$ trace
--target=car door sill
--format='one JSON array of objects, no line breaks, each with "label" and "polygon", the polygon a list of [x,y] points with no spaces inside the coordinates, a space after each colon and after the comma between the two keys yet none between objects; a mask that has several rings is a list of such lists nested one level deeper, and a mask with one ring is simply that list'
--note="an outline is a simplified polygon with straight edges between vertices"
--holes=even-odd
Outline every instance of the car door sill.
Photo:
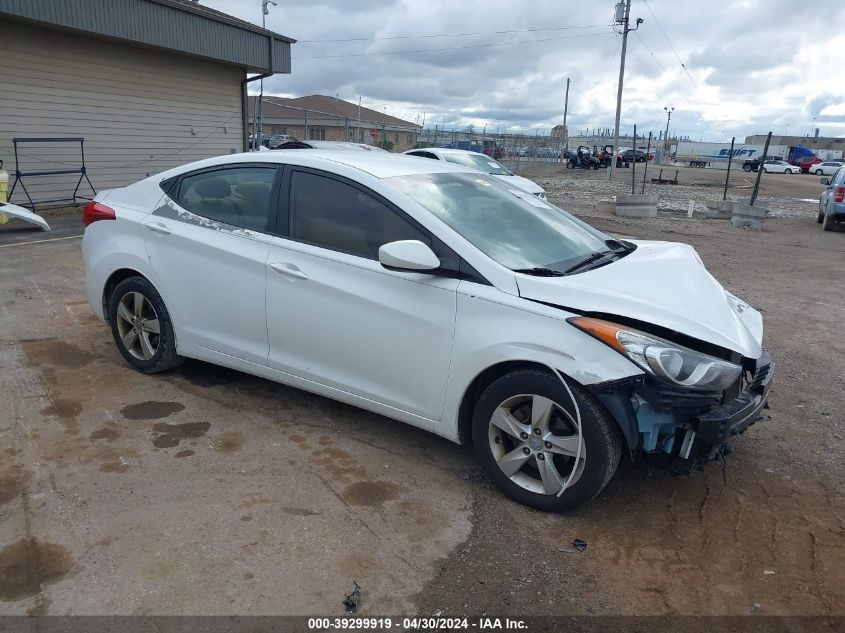
[{"label": "car door sill", "polygon": [[428,418],[333,387],[299,376],[201,346],[196,344],[189,357],[230,368],[297,388],[383,415],[429,431],[434,432],[437,422]]}]

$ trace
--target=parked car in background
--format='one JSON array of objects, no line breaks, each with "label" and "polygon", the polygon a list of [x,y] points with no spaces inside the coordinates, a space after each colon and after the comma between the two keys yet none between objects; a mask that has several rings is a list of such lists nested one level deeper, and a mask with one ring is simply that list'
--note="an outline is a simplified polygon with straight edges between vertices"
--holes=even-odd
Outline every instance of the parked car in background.
[{"label": "parked car in background", "polygon": [[292,142],[298,140],[293,136],[285,134],[278,134],[270,136],[268,140],[267,138],[266,146],[269,149],[277,149],[281,145],[288,142]]},{"label": "parked car in background", "polygon": [[505,149],[499,143],[495,141],[485,140],[483,143],[483,153],[488,156],[495,159],[500,159],[504,157],[505,153]]},{"label": "parked car in background", "polygon": [[804,173],[809,173],[814,172],[815,166],[823,161],[817,157],[813,156],[814,157],[806,157],[797,161],[793,161],[793,165],[798,167]]},{"label": "parked car in background", "polygon": [[445,149],[456,149],[479,153],[483,153],[484,147],[480,141],[476,140],[458,140],[440,146]]},{"label": "parked car in background", "polygon": [[377,146],[361,143],[337,141],[304,141],[294,140],[283,143],[274,149],[280,150],[299,149],[343,150],[380,152],[387,153],[387,151]]},{"label": "parked car in background", "polygon": [[820,176],[825,175],[834,175],[845,163],[845,161],[825,161],[812,166],[812,172],[816,175]]},{"label": "parked car in background", "polygon": [[823,225],[823,230],[828,231],[832,231],[836,223],[845,221],[845,167],[842,167],[836,171],[833,178],[821,178],[821,184],[826,185],[826,189],[821,194],[817,221]]},{"label": "parked car in background", "polygon": [[763,162],[762,167],[764,173],[782,173],[787,174],[800,173],[800,168],[799,168],[781,160],[767,160]]},{"label": "parked car in background", "polygon": [[[527,194],[518,195],[500,179],[448,161],[418,159],[364,151],[269,151],[215,157],[176,168],[125,187],[100,192],[83,210],[85,287],[93,314],[107,322],[120,355],[137,371],[153,375],[194,357],[361,407],[471,446],[494,485],[516,501],[546,511],[563,511],[591,501],[610,482],[623,456],[647,459],[672,471],[691,473],[726,456],[728,439],[762,419],[775,367],[762,346],[762,315],[723,288],[705,268],[693,247],[681,243],[614,239],[553,205]],[[401,484],[403,472],[380,473]],[[238,404],[248,408],[248,394]]]},{"label": "parked car in background", "polygon": [[406,151],[406,155],[443,161],[454,164],[472,168],[491,175],[510,185],[514,186],[521,190],[544,199],[545,195],[544,189],[529,179],[516,175],[491,157],[471,151],[441,148],[423,148]]},{"label": "parked car in background", "polygon": [[648,160],[648,156],[645,151],[628,148],[620,151],[620,155],[622,159],[626,162],[645,162]]}]

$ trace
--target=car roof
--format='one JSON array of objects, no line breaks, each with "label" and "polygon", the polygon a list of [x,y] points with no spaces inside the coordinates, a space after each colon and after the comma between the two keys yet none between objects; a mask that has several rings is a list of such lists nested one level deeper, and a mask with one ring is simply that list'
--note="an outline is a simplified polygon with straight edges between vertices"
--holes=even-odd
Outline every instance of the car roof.
[{"label": "car roof", "polygon": [[361,143],[337,141],[325,141],[309,140],[307,141],[293,140],[286,143],[275,149],[328,149],[341,150],[364,151],[385,152],[382,148]]},{"label": "car roof", "polygon": [[296,165],[302,165],[319,169],[321,162],[326,170],[331,171],[334,166],[342,165],[362,171],[380,179],[396,176],[437,173],[479,173],[471,168],[441,161],[428,160],[424,161],[408,155],[385,152],[353,151],[343,151],[324,149],[304,149],[295,151],[281,151],[273,150],[230,154],[202,160],[175,168],[158,176],[166,178],[209,167],[239,163],[274,163]]}]

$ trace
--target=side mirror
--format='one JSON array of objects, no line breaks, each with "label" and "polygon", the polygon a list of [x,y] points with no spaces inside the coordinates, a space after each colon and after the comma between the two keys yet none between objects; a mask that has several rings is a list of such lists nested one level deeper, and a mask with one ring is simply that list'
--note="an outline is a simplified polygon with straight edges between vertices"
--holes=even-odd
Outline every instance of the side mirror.
[{"label": "side mirror", "polygon": [[379,262],[386,268],[393,270],[414,272],[435,270],[440,267],[440,261],[430,247],[418,240],[399,240],[382,245],[379,249]]},{"label": "side mirror", "polygon": [[830,179],[826,177],[822,177],[820,181],[821,184],[829,186],[830,184]]}]

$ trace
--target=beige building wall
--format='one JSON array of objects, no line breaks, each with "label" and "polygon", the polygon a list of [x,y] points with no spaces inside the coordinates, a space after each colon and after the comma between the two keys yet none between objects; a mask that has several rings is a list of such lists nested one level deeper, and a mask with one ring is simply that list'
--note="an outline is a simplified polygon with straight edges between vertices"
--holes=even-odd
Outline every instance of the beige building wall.
[{"label": "beige building wall", "polygon": [[[242,151],[242,128],[240,83],[243,71],[235,67],[104,41],[0,22],[0,157],[11,176],[15,170],[12,137],[85,137],[85,155],[89,178],[98,190],[122,186],[178,165],[213,156]],[[20,145],[22,170],[62,169],[79,166],[79,145]],[[78,176],[27,177],[23,181],[36,200],[70,195]],[[18,184],[12,202],[25,201]],[[87,185],[80,190],[83,195],[91,195]]]}]

